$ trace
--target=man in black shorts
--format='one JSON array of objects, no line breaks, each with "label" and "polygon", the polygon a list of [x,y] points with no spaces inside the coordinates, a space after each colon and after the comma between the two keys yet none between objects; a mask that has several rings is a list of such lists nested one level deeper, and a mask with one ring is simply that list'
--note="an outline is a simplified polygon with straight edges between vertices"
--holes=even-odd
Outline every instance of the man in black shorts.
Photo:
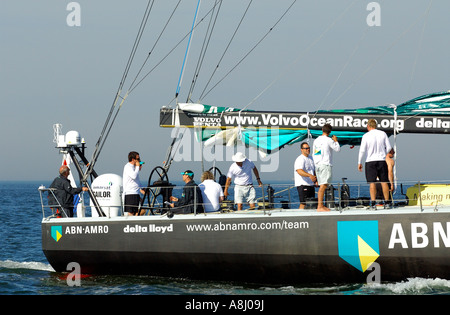
[{"label": "man in black shorts", "polygon": [[139,209],[140,197],[139,193],[145,193],[140,187],[139,173],[142,167],[139,153],[135,151],[131,151],[128,155],[128,163],[124,166],[123,177],[123,183],[124,205],[124,213],[127,215],[139,215],[138,210]]},{"label": "man in black shorts", "polygon": [[310,155],[310,147],[307,142],[303,142],[300,147],[301,147],[301,154],[296,160],[294,166],[294,178],[298,193],[300,202],[299,209],[304,209],[307,199],[315,198],[315,186],[317,183],[317,181],[314,162]]},{"label": "man in black shorts", "polygon": [[368,120],[367,128],[368,132],[363,137],[361,143],[358,161],[358,170],[361,172],[363,168],[362,163],[363,156],[367,154],[365,166],[366,166],[365,173],[367,182],[370,184],[370,193],[371,201],[370,208],[374,209],[376,200],[376,184],[377,178],[380,180],[383,192],[384,200],[384,208],[392,208],[392,204],[389,200],[389,188],[388,184],[389,180],[387,163],[385,162],[386,155],[392,148],[386,133],[380,130],[376,129],[377,125],[376,121],[373,119]]}]

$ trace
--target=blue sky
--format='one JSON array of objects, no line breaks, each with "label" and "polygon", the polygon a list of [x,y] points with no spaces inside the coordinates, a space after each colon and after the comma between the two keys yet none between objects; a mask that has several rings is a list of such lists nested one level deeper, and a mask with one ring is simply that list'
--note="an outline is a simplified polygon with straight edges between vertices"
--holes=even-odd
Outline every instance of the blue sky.
[{"label": "blue sky", "polygon": [[[368,4],[372,1],[350,0],[321,0],[317,1],[297,1],[289,12],[260,45],[228,76],[202,100],[206,104],[221,106],[245,107],[278,77],[274,84],[248,107],[255,110],[312,111],[319,109],[352,108],[400,103],[418,96],[449,89],[448,35],[450,2],[442,0],[417,0],[377,1],[380,6],[381,26],[367,26]],[[0,122],[1,141],[0,180],[36,180],[49,181],[56,176],[61,159],[53,141],[53,123],[62,123],[64,132],[77,129],[88,144],[87,158],[91,155],[113,100],[135,38],[147,1],[77,1],[81,9],[81,26],[70,27],[66,22],[68,1],[55,0],[37,1],[26,0],[20,1],[4,0],[0,14],[1,38],[0,54],[2,58],[0,81],[2,100]],[[172,105],[186,46],[185,41],[129,95],[101,154],[96,169],[98,173],[121,173],[129,151],[138,150],[146,163],[141,180],[146,181],[151,169],[164,161],[172,130],[159,128],[159,110],[162,105]],[[399,179],[448,180],[450,167],[446,161],[450,153],[448,135],[401,135],[397,138]],[[292,1],[257,0],[253,2],[213,81],[217,81],[242,58],[279,18]],[[248,1],[226,0],[223,5],[193,96],[194,101],[198,99],[247,5]],[[197,0],[184,0],[180,6],[166,32],[152,53],[144,72],[148,72],[187,32],[191,24]],[[156,1],[125,88],[129,87],[177,1]],[[365,180],[363,174],[357,171],[358,148],[344,147],[334,158],[334,179],[345,177],[359,181]],[[280,151],[277,170],[261,174],[263,181],[293,178],[293,163],[300,150],[298,144]],[[180,102],[186,99],[207,22],[195,31],[180,94]],[[201,167],[199,162],[181,161],[173,164],[168,177],[179,181],[179,171],[190,168],[199,175]],[[199,15],[205,16],[211,1],[202,1]],[[222,171],[226,171],[230,162],[219,162]],[[257,160],[256,165],[260,167],[266,162]]]}]

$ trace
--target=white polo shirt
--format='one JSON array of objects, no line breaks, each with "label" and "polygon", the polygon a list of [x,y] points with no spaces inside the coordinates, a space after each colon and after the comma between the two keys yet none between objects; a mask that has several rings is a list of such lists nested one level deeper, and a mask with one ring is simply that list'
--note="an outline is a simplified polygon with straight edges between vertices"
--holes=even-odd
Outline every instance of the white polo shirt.
[{"label": "white polo shirt", "polygon": [[294,174],[295,186],[303,186],[301,185],[310,186],[314,186],[314,182],[308,177],[304,177],[298,174],[296,170],[301,169],[307,173],[314,175],[315,173],[315,167],[313,159],[309,156],[307,157],[302,154],[296,159],[296,160],[294,164]]},{"label": "white polo shirt", "polygon": [[253,162],[247,159],[243,162],[242,168],[237,165],[236,162],[231,165],[227,174],[227,177],[231,178],[233,180],[234,178],[234,184],[237,185],[249,185],[253,184],[252,175],[252,171],[255,166]]}]

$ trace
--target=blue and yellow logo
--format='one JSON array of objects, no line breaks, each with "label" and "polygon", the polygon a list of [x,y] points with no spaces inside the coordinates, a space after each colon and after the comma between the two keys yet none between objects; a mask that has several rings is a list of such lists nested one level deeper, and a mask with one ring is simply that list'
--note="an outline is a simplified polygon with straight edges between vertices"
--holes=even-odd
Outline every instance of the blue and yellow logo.
[{"label": "blue and yellow logo", "polygon": [[367,270],[373,262],[375,262],[380,255],[379,244],[378,225],[378,221],[341,221],[337,223],[338,248],[340,257],[354,267],[363,272]]},{"label": "blue and yellow logo", "polygon": [[53,239],[57,242],[59,241],[62,236],[62,226],[51,226],[51,235]]}]

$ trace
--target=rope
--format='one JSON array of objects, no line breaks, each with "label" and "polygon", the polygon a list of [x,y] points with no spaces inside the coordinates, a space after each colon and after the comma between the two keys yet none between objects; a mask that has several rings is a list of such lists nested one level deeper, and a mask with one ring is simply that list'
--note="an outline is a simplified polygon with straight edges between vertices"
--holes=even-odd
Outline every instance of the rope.
[{"label": "rope", "polygon": [[394,186],[396,190],[397,188],[397,162],[396,164],[397,158],[397,132],[398,134],[397,127],[397,121],[398,117],[397,110],[397,106],[393,104],[390,106],[393,108],[394,112],[394,149],[395,153],[394,158],[394,165],[393,169],[394,181]]}]

